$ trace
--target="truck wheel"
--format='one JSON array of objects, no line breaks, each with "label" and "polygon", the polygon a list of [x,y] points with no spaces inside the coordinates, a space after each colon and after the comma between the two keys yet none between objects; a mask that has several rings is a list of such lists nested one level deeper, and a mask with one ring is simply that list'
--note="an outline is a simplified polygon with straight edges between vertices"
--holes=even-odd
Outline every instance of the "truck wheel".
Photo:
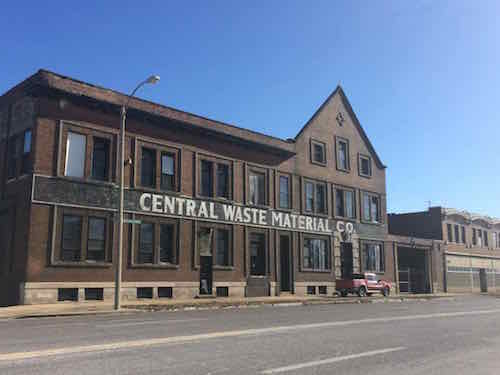
[{"label": "truck wheel", "polygon": [[358,289],[358,292],[357,293],[359,297],[364,297],[368,294],[367,293],[366,287],[362,286]]},{"label": "truck wheel", "polygon": [[344,289],[343,291],[342,289],[340,293],[342,297],[347,297],[348,293],[348,291]]},{"label": "truck wheel", "polygon": [[382,289],[382,293],[384,297],[386,297],[390,295],[390,288],[386,287]]}]

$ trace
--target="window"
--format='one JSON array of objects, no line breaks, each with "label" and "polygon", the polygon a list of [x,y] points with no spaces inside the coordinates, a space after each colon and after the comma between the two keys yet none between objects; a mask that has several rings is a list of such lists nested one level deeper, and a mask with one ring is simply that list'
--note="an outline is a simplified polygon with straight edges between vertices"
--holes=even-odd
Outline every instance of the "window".
[{"label": "window", "polygon": [[217,229],[216,232],[216,253],[215,251],[216,257],[215,264],[221,266],[230,266],[229,253],[229,230],[223,229]]},{"label": "window", "polygon": [[454,239],[456,243],[459,243],[460,241],[459,229],[459,225],[454,225],[454,235],[455,235]]},{"label": "window", "polygon": [[304,238],[303,255],[303,260],[302,264],[304,269],[312,270],[317,271],[325,271],[330,269],[329,259],[329,248],[327,239],[311,238]]},{"label": "window", "polygon": [[349,145],[348,140],[343,138],[337,137],[336,142],[337,165],[337,169],[344,171],[349,171],[350,167],[349,152]]},{"label": "window", "polygon": [[264,276],[266,273],[266,239],[265,234],[256,232],[251,232],[249,238],[250,260],[250,274],[253,276]]},{"label": "window", "polygon": [[355,208],[354,191],[352,190],[336,188],[335,191],[335,216],[349,218],[353,219],[356,217],[355,212]]},{"label": "window", "polygon": [[204,196],[211,197],[213,194],[213,179],[212,181],[213,172],[212,167],[213,169],[213,163],[209,161],[203,160],[201,162],[201,195]]},{"label": "window", "polygon": [[477,239],[477,232],[475,228],[472,229],[473,233],[472,241],[474,246],[476,246],[478,242]]},{"label": "window", "polygon": [[85,291],[85,300],[103,300],[104,298],[103,288],[85,288],[84,293]]},{"label": "window", "polygon": [[142,149],[141,166],[141,185],[145,187],[149,187],[154,188],[156,185],[156,152],[155,150],[143,147]]},{"label": "window", "polygon": [[477,243],[478,247],[483,247],[482,230],[478,229],[476,229],[477,237]]},{"label": "window", "polygon": [[81,247],[82,243],[81,239],[82,229],[82,219],[80,216],[70,215],[64,215],[63,218],[62,235],[62,239],[61,260],[70,262],[79,261],[81,258]]},{"label": "window", "polygon": [[158,260],[162,263],[174,263],[175,245],[175,229],[173,224],[160,224],[160,242],[159,247],[160,245],[159,253],[160,259]]},{"label": "window", "polygon": [[258,172],[254,171],[249,171],[249,203],[256,205],[266,205],[266,177],[265,173]]},{"label": "window", "polygon": [[483,232],[484,246],[487,247],[489,246],[488,237],[488,232],[486,231]]},{"label": "window", "polygon": [[228,267],[232,267],[232,229],[231,225],[215,224],[210,225],[204,222],[197,230],[197,243],[198,255],[212,257],[212,262],[215,266]]},{"label": "window", "polygon": [[24,131],[23,140],[23,149],[22,158],[21,173],[24,174],[31,172],[32,168],[31,158],[32,138],[32,133],[31,129]]},{"label": "window", "polygon": [[453,242],[453,241],[452,225],[451,224],[447,224],[447,236],[448,242]]},{"label": "window", "polygon": [[326,164],[326,145],[322,142],[311,140],[311,159],[312,163],[314,163],[324,165]]},{"label": "window", "polygon": [[379,196],[369,193],[363,192],[363,220],[370,222],[380,222],[380,211],[379,213],[380,205]]},{"label": "window", "polygon": [[493,247],[497,248],[498,246],[497,238],[497,234],[496,232],[492,232],[492,247]]},{"label": "window", "polygon": [[95,261],[105,261],[106,235],[106,218],[89,217],[88,222],[88,230],[87,253],[87,259]]},{"label": "window", "polygon": [[109,176],[109,165],[110,145],[110,141],[107,139],[96,137],[94,137],[93,142],[92,167],[92,178],[96,180],[104,181],[108,180]]},{"label": "window", "polygon": [[19,156],[19,152],[20,146],[19,147],[18,137],[13,136],[9,140],[8,150],[7,173],[7,179],[12,179],[16,177],[17,177],[17,161]]},{"label": "window", "polygon": [[147,223],[143,222],[140,226],[139,241],[138,264],[149,263],[153,264],[154,260],[154,254],[153,250],[154,246],[154,223]]},{"label": "window", "polygon": [[81,178],[83,178],[85,174],[85,167],[86,145],[86,136],[76,133],[68,132],[67,139],[66,152],[65,175],[66,176]]},{"label": "window", "polygon": [[163,190],[174,191],[176,190],[175,173],[175,157],[173,154],[162,152],[161,155],[161,177],[160,188]]},{"label": "window", "polygon": [[214,197],[214,192],[216,197],[221,198],[230,199],[230,165],[227,163],[203,159],[200,163],[200,195],[207,197]]},{"label": "window", "polygon": [[384,252],[381,244],[369,243],[365,243],[363,247],[363,263],[364,271],[379,272],[384,272],[385,268],[384,256]]},{"label": "window", "polygon": [[466,242],[466,230],[464,226],[461,227],[461,231],[462,237],[461,235],[462,243],[465,244]]},{"label": "window", "polygon": [[359,165],[359,172],[360,176],[367,177],[371,177],[372,173],[371,158],[368,156],[363,155],[359,155],[358,161]]},{"label": "window", "polygon": [[287,209],[291,208],[290,201],[290,187],[289,178],[288,176],[280,175],[279,178],[279,207],[282,208]]},{"label": "window", "polygon": [[229,199],[229,168],[227,164],[223,164],[217,163],[217,178],[216,182],[217,196],[218,197]]},{"label": "window", "polygon": [[321,182],[305,181],[305,206],[304,208],[306,212],[310,212],[314,213],[325,214],[327,213],[326,202],[326,184]]}]

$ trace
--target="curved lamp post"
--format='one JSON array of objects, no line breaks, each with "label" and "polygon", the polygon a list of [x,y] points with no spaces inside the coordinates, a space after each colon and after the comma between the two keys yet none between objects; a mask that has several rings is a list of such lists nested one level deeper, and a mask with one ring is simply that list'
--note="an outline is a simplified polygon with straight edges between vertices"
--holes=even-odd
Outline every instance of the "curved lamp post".
[{"label": "curved lamp post", "polygon": [[131,99],[140,88],[146,84],[156,84],[160,79],[158,75],[153,75],[140,83],[136,87],[129,96],[126,102],[121,109],[120,145],[120,173],[119,171],[120,179],[119,213],[118,244],[118,253],[116,262],[115,289],[115,296],[114,309],[119,310],[121,306],[121,294],[122,272],[123,244],[124,204],[124,186],[125,144],[125,135],[126,115],[128,106]]}]

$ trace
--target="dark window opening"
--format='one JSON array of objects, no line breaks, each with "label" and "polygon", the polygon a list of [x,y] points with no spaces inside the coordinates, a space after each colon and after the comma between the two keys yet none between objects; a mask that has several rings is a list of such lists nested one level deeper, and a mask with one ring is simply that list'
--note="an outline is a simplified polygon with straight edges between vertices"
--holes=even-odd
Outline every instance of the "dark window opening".
[{"label": "dark window opening", "polygon": [[381,244],[368,243],[364,245],[363,250],[363,261],[364,271],[379,272],[384,272],[385,268],[384,252]]},{"label": "dark window opening", "polygon": [[173,288],[171,287],[158,287],[158,297],[161,298],[173,298]]},{"label": "dark window opening", "polygon": [[371,160],[369,157],[364,156],[360,156],[359,159],[360,167],[359,171],[361,176],[368,177],[369,177],[372,175]]},{"label": "dark window opening", "polygon": [[88,222],[88,231],[87,254],[87,259],[95,261],[104,261],[105,257],[106,233],[106,219],[103,218],[89,217]]},{"label": "dark window opening", "polygon": [[174,251],[175,247],[174,230],[174,224],[160,224],[160,262],[165,263],[174,263]]},{"label": "dark window opening", "polygon": [[85,288],[85,300],[102,300],[104,299],[103,292],[103,288]]},{"label": "dark window opening", "polygon": [[313,140],[312,145],[312,151],[313,161],[317,163],[324,164],[326,164],[326,156],[325,145],[321,143],[315,142]]},{"label": "dark window opening", "polygon": [[78,295],[79,293],[78,288],[59,288],[58,291],[58,301],[78,301]]},{"label": "dark window opening", "polygon": [[142,264],[145,263],[153,263],[153,258],[154,254],[153,250],[154,242],[154,224],[150,223],[142,223],[140,226],[139,240],[139,244],[138,263]]},{"label": "dark window opening", "polygon": [[230,266],[229,251],[229,231],[225,229],[216,229],[216,265],[223,266]]},{"label": "dark window opening", "polygon": [[201,195],[207,197],[213,197],[213,162],[205,160],[201,160]]},{"label": "dark window opening", "polygon": [[487,247],[489,246],[488,237],[488,232],[486,231],[484,231],[484,236],[483,234],[484,242],[484,246]]},{"label": "dark window opening", "polygon": [[156,185],[156,154],[155,150],[143,147],[142,149],[141,168],[141,185],[145,187],[149,187],[154,188]]},{"label": "dark window opening", "polygon": [[465,244],[466,242],[466,230],[464,226],[462,226],[461,229],[462,239],[462,243]]},{"label": "dark window opening", "polygon": [[63,215],[62,239],[61,260],[64,261],[71,261],[69,262],[78,261],[81,259],[81,249],[82,219],[80,216],[68,215]]},{"label": "dark window opening", "polygon": [[335,203],[336,211],[335,215],[339,217],[355,218],[355,209],[354,192],[351,190],[335,189],[335,199],[336,199]]},{"label": "dark window opening", "polygon": [[460,231],[459,225],[454,225],[454,235],[455,235],[454,239],[456,243],[459,243],[460,241],[460,234],[459,229]]},{"label": "dark window opening", "polygon": [[327,286],[318,286],[318,294],[323,295],[327,295]]},{"label": "dark window opening", "polygon": [[348,171],[350,166],[349,159],[349,150],[348,141],[343,139],[337,139],[337,168],[340,170]]},{"label": "dark window opening", "polygon": [[310,212],[325,214],[327,210],[326,207],[326,185],[323,183],[314,183],[306,180],[305,185],[305,211]]},{"label": "dark window opening", "polygon": [[256,205],[266,205],[266,188],[265,190],[266,182],[266,177],[264,173],[254,172],[256,171],[249,171],[249,203]]},{"label": "dark window opening", "polygon": [[290,198],[289,191],[290,193],[289,182],[289,178],[286,176],[280,176],[279,179],[279,207],[287,209],[290,208]]},{"label": "dark window opening", "polygon": [[227,297],[229,296],[228,287],[216,287],[216,296],[219,297]]},{"label": "dark window opening", "polygon": [[307,286],[307,294],[310,295],[315,295],[316,293],[316,287],[314,286]]},{"label": "dark window opening", "polygon": [[229,199],[229,166],[225,164],[222,164],[218,163],[217,166],[217,197],[219,197]]},{"label": "dark window opening", "polygon": [[264,276],[266,273],[266,246],[265,235],[261,233],[251,233],[249,243],[250,241],[250,264],[251,262],[250,273],[251,275],[260,276]]},{"label": "dark window opening", "polygon": [[24,131],[23,140],[23,149],[22,158],[21,173],[23,174],[30,173],[32,170],[31,154],[32,144],[32,133],[31,129]]},{"label": "dark window opening", "polygon": [[110,144],[110,140],[102,138],[94,137],[93,144],[92,167],[92,178],[98,180],[104,181],[108,180],[109,176],[109,166]]},{"label": "dark window opening", "polygon": [[151,287],[138,287],[137,290],[137,298],[140,299],[152,299],[153,297],[153,288]]},{"label": "dark window opening", "polygon": [[9,141],[9,146],[7,168],[7,179],[12,179],[16,177],[17,177],[17,162],[19,155],[19,151],[20,145],[19,147],[18,137],[12,136]]},{"label": "dark window opening", "polygon": [[379,208],[380,206],[379,197],[375,195],[367,193],[363,193],[363,220],[371,222],[379,222],[380,218]]},{"label": "dark window opening", "polygon": [[163,190],[174,191],[176,190],[175,169],[175,155],[167,153],[161,153],[161,179],[160,188]]},{"label": "dark window opening", "polygon": [[321,271],[330,270],[330,265],[329,248],[327,240],[323,239],[313,238],[305,238],[304,241],[302,263],[304,269],[307,269]]}]

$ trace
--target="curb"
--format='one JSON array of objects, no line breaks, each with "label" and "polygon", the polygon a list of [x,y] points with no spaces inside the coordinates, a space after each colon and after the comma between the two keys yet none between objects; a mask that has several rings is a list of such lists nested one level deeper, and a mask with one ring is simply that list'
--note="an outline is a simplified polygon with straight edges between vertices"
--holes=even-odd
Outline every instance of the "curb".
[{"label": "curb", "polygon": [[166,304],[144,303],[145,304],[124,305],[120,311],[108,310],[59,312],[51,313],[33,313],[22,315],[0,318],[1,321],[20,319],[60,317],[83,316],[90,316],[110,314],[130,314],[135,312],[184,311],[207,310],[255,308],[266,306],[273,307],[290,307],[316,305],[330,305],[388,303],[395,303],[415,301],[420,302],[441,299],[454,300],[456,296],[438,295],[423,295],[413,297],[405,296],[375,297],[354,298],[326,297],[316,299],[304,300],[288,300],[286,301],[272,300],[226,302],[222,300],[212,301],[205,303],[195,303],[191,302]]}]

